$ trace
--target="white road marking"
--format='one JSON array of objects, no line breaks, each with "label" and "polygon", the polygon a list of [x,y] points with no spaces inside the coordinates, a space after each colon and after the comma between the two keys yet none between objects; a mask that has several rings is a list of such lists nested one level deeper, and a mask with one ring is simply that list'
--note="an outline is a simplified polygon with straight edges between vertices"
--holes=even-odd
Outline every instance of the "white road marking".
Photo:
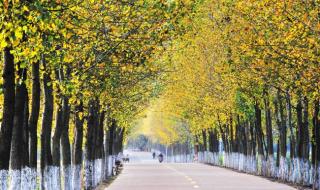
[{"label": "white road marking", "polygon": [[165,167],[171,170],[172,170],[177,173],[184,176],[189,182],[190,180],[191,185],[193,185],[193,188],[197,188],[195,189],[199,188],[199,186],[195,184],[197,184],[197,182],[195,181],[190,177],[186,175],[184,174],[186,173],[181,172],[176,169],[169,166],[165,165]]}]

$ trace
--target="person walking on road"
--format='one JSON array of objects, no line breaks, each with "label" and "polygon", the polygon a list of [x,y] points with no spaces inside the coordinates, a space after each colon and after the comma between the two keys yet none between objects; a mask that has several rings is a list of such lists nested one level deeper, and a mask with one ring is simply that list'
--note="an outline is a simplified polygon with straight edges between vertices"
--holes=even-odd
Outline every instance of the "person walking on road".
[{"label": "person walking on road", "polygon": [[156,156],[156,153],[154,152],[152,154],[154,160]]},{"label": "person walking on road", "polygon": [[159,162],[162,163],[163,161],[163,154],[161,152],[158,156]]}]

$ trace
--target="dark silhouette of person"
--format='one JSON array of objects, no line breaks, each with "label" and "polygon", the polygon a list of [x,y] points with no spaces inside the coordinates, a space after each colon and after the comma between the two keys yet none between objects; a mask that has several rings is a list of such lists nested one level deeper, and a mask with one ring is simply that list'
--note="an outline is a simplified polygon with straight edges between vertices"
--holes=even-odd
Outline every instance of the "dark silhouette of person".
[{"label": "dark silhouette of person", "polygon": [[163,154],[161,152],[158,156],[159,162],[162,163],[163,159]]},{"label": "dark silhouette of person", "polygon": [[154,160],[156,156],[156,153],[154,152],[152,154]]}]

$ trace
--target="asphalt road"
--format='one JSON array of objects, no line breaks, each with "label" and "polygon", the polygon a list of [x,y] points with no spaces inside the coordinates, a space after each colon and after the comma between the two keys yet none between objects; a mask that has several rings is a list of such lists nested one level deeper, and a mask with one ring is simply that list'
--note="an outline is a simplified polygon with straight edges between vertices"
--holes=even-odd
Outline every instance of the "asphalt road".
[{"label": "asphalt road", "polygon": [[125,164],[123,172],[116,179],[106,190],[193,190],[197,189],[202,190],[275,190],[293,190],[294,188],[287,185],[269,181],[269,180],[259,177],[241,173],[234,172],[230,170],[196,163],[188,164],[174,164],[160,163],[152,159],[151,153],[141,152],[129,152],[125,153],[130,155],[131,163]]}]

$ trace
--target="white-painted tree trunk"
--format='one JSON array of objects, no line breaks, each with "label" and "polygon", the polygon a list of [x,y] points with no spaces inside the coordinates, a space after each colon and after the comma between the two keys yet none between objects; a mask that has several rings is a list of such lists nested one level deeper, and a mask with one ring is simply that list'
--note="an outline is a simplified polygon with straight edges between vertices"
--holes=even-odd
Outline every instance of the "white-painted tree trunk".
[{"label": "white-painted tree trunk", "polygon": [[67,165],[69,166],[63,166],[63,177],[64,181],[63,182],[64,186],[64,190],[71,190],[72,188],[72,172],[71,165]]},{"label": "white-painted tree trunk", "polygon": [[37,189],[37,173],[35,169],[33,168],[26,167],[21,170],[21,189],[24,190],[28,190]]},{"label": "white-painted tree trunk", "polygon": [[61,188],[61,175],[60,166],[53,166],[52,165],[51,170],[53,170],[48,173],[52,173],[51,180],[52,178],[52,188],[62,189]]},{"label": "white-painted tree trunk", "polygon": [[81,167],[82,169],[81,165],[74,165],[72,168],[72,188],[73,190],[77,190],[81,189]]},{"label": "white-painted tree trunk", "polygon": [[4,190],[8,189],[8,183],[7,185],[8,179],[8,170],[0,170],[0,189],[4,189]]},{"label": "white-painted tree trunk", "polygon": [[88,189],[92,183],[93,177],[92,178],[93,172],[93,162],[91,161],[85,160],[84,173],[84,185],[86,189]]},{"label": "white-painted tree trunk", "polygon": [[20,190],[21,188],[21,170],[10,170],[9,173],[10,178],[9,183],[10,190]]},{"label": "white-painted tree trunk", "polygon": [[[287,181],[302,185],[311,185],[315,182],[318,187],[320,187],[320,179],[314,179],[314,175],[315,169],[311,165],[309,161],[304,161],[300,159],[295,159],[287,162],[286,158],[281,157],[280,160],[279,167],[276,167],[275,160],[273,156],[269,156],[267,160],[263,159],[263,156],[259,155],[251,155],[245,156],[244,154],[236,153],[229,153],[221,152],[217,153],[207,152],[198,152],[198,162],[203,163],[207,163],[219,166],[230,168],[251,174],[260,175],[268,177],[272,177],[283,181]],[[168,162],[179,162],[188,163],[193,162],[191,155],[176,155],[168,157]],[[185,160],[180,158],[184,156],[187,158]],[[316,169],[320,172],[320,167]]]},{"label": "white-painted tree trunk", "polygon": [[114,160],[113,162],[113,156],[111,155],[109,156],[108,157],[108,176],[112,176],[113,174],[112,175],[113,164]]}]

